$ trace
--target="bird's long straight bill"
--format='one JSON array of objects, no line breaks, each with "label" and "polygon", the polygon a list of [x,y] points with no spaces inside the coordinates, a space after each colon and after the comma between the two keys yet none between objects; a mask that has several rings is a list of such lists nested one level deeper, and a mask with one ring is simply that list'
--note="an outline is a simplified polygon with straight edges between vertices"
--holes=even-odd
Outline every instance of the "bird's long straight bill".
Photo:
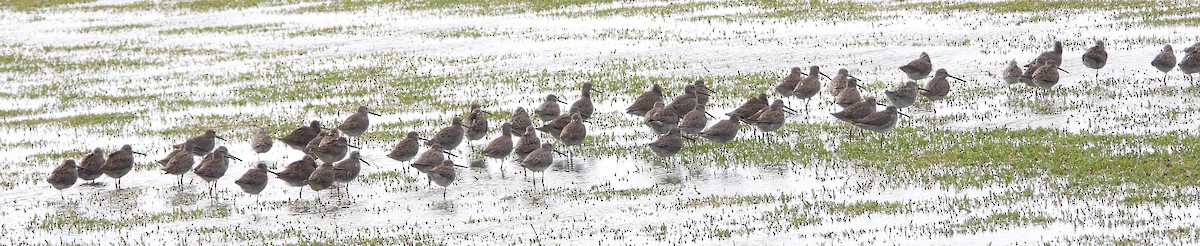
[{"label": "bird's long straight bill", "polygon": [[360,158],[359,157],[359,161],[360,161],[369,166],[372,165],[364,159]]},{"label": "bird's long straight bill", "polygon": [[949,76],[947,77],[953,78],[962,82],[966,82],[966,81],[960,78],[953,76]]},{"label": "bird's long straight bill", "polygon": [[567,155],[557,150],[551,150],[554,152],[558,154],[563,156],[567,156]]},{"label": "bird's long straight bill", "polygon": [[456,157],[457,159],[458,156],[451,153],[447,151],[443,150],[440,151],[443,152],[443,153],[453,157]]},{"label": "bird's long straight bill", "polygon": [[827,79],[831,80],[833,79],[822,72],[819,72],[819,74]]},{"label": "bird's long straight bill", "polygon": [[224,157],[232,159],[239,161],[243,161],[243,160],[234,156],[230,155],[225,155]]},{"label": "bird's long straight bill", "polygon": [[901,112],[897,112],[898,114],[903,116],[911,118],[912,117],[906,114]]},{"label": "bird's long straight bill", "polygon": [[140,152],[132,151],[133,154],[137,154],[142,156],[146,156],[146,154]]},{"label": "bird's long straight bill", "polygon": [[362,149],[359,147],[354,145],[348,144],[347,145],[348,147],[352,147],[358,149]]},{"label": "bird's long straight bill", "polygon": [[456,164],[453,165],[453,166],[461,168],[471,168],[466,166]]},{"label": "bird's long straight bill", "polygon": [[220,139],[225,141],[229,141],[228,140],[224,138],[219,136],[215,136],[215,138]]},{"label": "bird's long straight bill", "polygon": [[1056,67],[1056,69],[1065,73],[1068,73],[1069,75],[1069,72],[1065,70],[1064,70],[1060,67]]},{"label": "bird's long straight bill", "polygon": [[377,116],[381,116],[380,114],[373,112],[369,111],[366,113],[370,113],[369,114]]},{"label": "bird's long straight bill", "polygon": [[717,118],[706,111],[704,112],[705,114],[706,115],[711,118]]},{"label": "bird's long straight bill", "polygon": [[798,111],[787,106],[783,106],[782,108],[786,110],[790,111],[790,113],[798,113]]}]

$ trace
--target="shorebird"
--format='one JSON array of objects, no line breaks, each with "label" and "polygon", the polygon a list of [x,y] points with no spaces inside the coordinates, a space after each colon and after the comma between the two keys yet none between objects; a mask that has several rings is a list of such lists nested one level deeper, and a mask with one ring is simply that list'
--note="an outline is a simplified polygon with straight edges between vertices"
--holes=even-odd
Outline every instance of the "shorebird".
[{"label": "shorebird", "polygon": [[229,159],[241,161],[243,160],[228,154],[228,149],[221,145],[202,159],[199,166],[193,170],[194,174],[209,183],[209,192],[210,196],[214,195],[214,190],[216,185],[216,181],[223,177],[229,166]]},{"label": "shorebird", "polygon": [[257,196],[256,197],[256,203],[258,202],[259,196],[258,196],[265,188],[269,179],[268,173],[271,173],[266,164],[261,162],[256,164],[254,168],[248,170],[238,179],[234,183],[240,187],[243,192]]},{"label": "shorebird", "polygon": [[472,140],[478,140],[483,138],[486,134],[489,127],[485,114],[490,114],[490,113],[481,109],[480,105],[476,104],[472,104],[471,111],[466,119],[463,123],[465,130],[464,135],[468,142]]},{"label": "shorebird", "polygon": [[89,181],[89,183],[94,183],[94,180],[103,175],[101,167],[105,162],[103,150],[100,148],[95,148],[92,152],[85,156],[78,164],[77,174],[80,180]]},{"label": "shorebird", "polygon": [[586,81],[581,88],[581,97],[570,105],[572,109],[573,108],[577,108],[579,113],[583,116],[584,119],[589,119],[592,115],[594,111],[594,106],[591,100],[591,93],[594,91],[600,93],[604,92],[598,89],[594,89],[592,83]]},{"label": "shorebird", "polygon": [[323,143],[335,140],[340,134],[339,130],[335,129],[331,129],[330,131],[326,132],[320,132],[317,136],[313,138],[307,143],[303,153],[307,154],[311,154],[312,150],[318,147]]},{"label": "shorebird", "polygon": [[250,142],[252,148],[256,154],[260,154],[268,152],[273,146],[274,139],[269,135],[263,127],[258,127],[257,132],[253,136]]},{"label": "shorebird", "polygon": [[422,173],[426,173],[434,167],[438,166],[443,161],[447,159],[444,155],[456,156],[446,151],[439,144],[434,144],[409,165]]},{"label": "shorebird", "polygon": [[[336,173],[338,172],[335,168],[332,163],[323,163],[313,171],[305,182],[310,188],[319,193],[320,191],[333,186]],[[319,203],[319,194],[316,199]]]},{"label": "shorebird", "polygon": [[[644,116],[657,103],[663,102],[663,92],[661,86],[657,84],[653,84],[651,88],[637,97],[630,106],[626,108],[626,113],[639,116]],[[516,124],[514,127],[518,127]]]},{"label": "shorebird", "polygon": [[679,129],[672,129],[664,134],[659,135],[653,142],[645,144],[654,154],[664,158],[674,156],[681,150],[683,137]]},{"label": "shorebird", "polygon": [[419,137],[418,133],[414,131],[411,131],[407,133],[405,138],[395,145],[393,149],[387,154],[387,157],[400,162],[408,161],[415,157],[418,154],[421,140],[429,141],[426,139]]},{"label": "shorebird", "polygon": [[735,116],[739,119],[746,119],[748,118],[769,105],[770,101],[768,101],[766,93],[760,93],[757,97],[753,97],[749,99],[742,104],[737,108],[730,112],[725,115],[730,116]]},{"label": "shorebird", "polygon": [[1056,84],[1057,84],[1059,80],[1059,76],[1058,71],[1066,72],[1065,70],[1061,70],[1053,60],[1048,60],[1045,65],[1039,67],[1037,71],[1036,70],[1031,79],[1040,88],[1048,90]]},{"label": "shorebird", "polygon": [[499,166],[502,174],[504,173],[504,167],[503,160],[508,157],[510,153],[512,153],[514,148],[511,131],[511,125],[507,123],[503,123],[501,126],[502,131],[500,136],[492,140],[481,152],[483,156],[500,160],[502,162]]},{"label": "shorebird", "polygon": [[698,93],[697,98],[697,105],[705,105],[709,102],[711,95],[714,92],[707,86],[706,86],[703,79],[698,79],[693,82],[693,86],[696,88]]},{"label": "shorebird", "polygon": [[302,199],[303,186],[307,185],[304,181],[308,180],[317,167],[315,160],[315,158],[310,155],[304,155],[302,159],[291,163],[282,171],[277,173],[274,173],[278,179],[282,180],[291,187],[301,187],[299,198]]},{"label": "shorebird", "polygon": [[643,123],[651,128],[654,132],[659,134],[664,133],[670,129],[676,128],[679,121],[679,116],[673,108],[669,108],[661,102],[657,102],[651,110],[647,112]]},{"label": "shorebird", "polygon": [[678,128],[683,132],[691,134],[695,134],[700,132],[707,126],[708,118],[712,116],[712,115],[706,112],[705,105],[699,104],[691,111],[684,115],[678,124]]},{"label": "shorebird", "polygon": [[[867,116],[876,111],[876,106],[878,103],[874,97],[868,97],[861,101],[848,106],[839,112],[832,113],[830,114],[839,120],[849,122],[853,122],[853,121]],[[907,83],[911,83],[915,86],[915,82],[910,81]]]},{"label": "shorebird", "polygon": [[838,70],[838,73],[834,77],[829,80],[831,80],[826,89],[830,92],[830,95],[835,97],[839,94],[841,90],[845,88],[846,84],[846,81],[850,76],[847,69],[842,68]]},{"label": "shorebird", "polygon": [[[873,113],[862,118],[853,121],[852,124],[860,128],[881,134],[885,134],[894,128],[898,121],[898,115],[904,115],[903,113],[899,113],[898,108],[889,105],[885,110]],[[880,141],[881,149],[883,146],[883,136],[881,136]]]},{"label": "shorebird", "polygon": [[[581,145],[587,135],[587,130],[581,115],[578,113],[571,114],[571,120],[562,130],[558,138],[564,147]],[[568,172],[573,169],[573,155],[572,151],[568,151],[568,162],[569,160]]]},{"label": "shorebird", "polygon": [[549,121],[559,116],[561,110],[559,104],[560,103],[566,103],[562,101],[554,94],[550,94],[545,97],[543,103],[539,107],[534,110],[535,114],[543,121]]},{"label": "shorebird", "polygon": [[809,74],[796,85],[791,94],[795,97],[806,100],[805,107],[808,112],[808,101],[813,97],[820,92],[821,87],[818,75],[826,77],[827,79],[831,79],[830,77],[820,72],[818,66],[811,66],[809,69]]},{"label": "shorebird", "polygon": [[1053,61],[1057,64],[1062,64],[1062,57],[1063,49],[1061,41],[1055,41],[1053,44],[1053,50],[1049,51],[1045,51],[1024,67],[1031,67],[1036,64],[1041,63],[1048,61]]},{"label": "shorebird", "polygon": [[[938,69],[934,76],[925,86],[925,87],[920,94],[932,102],[940,100],[947,96],[950,90],[950,85],[947,78],[952,78],[964,82],[966,81],[951,75],[944,69]],[[932,111],[936,113],[936,108]]]},{"label": "shorebird", "polygon": [[900,108],[908,107],[914,104],[917,98],[919,90],[924,90],[923,88],[919,88],[917,83],[914,81],[908,81],[903,85],[893,90],[885,91],[884,93],[887,97],[893,106]]},{"label": "shorebird", "polygon": [[73,159],[66,159],[59,166],[54,169],[46,180],[52,187],[60,191],[60,195],[63,200],[65,200],[65,195],[63,195],[62,190],[70,187],[74,185],[78,178],[77,171],[78,167]]},{"label": "shorebird", "polygon": [[1164,86],[1167,85],[1167,73],[1175,67],[1177,60],[1175,56],[1171,45],[1165,45],[1159,54],[1151,61],[1151,65],[1158,69],[1160,71],[1164,72]]},{"label": "shorebird", "polygon": [[1033,63],[1029,64],[1019,79],[1019,81],[1031,87],[1037,87],[1037,85],[1032,79],[1033,75],[1040,67],[1045,65],[1045,61],[1039,60],[1035,60]]},{"label": "shorebird", "polygon": [[305,151],[308,143],[318,136],[323,128],[319,121],[314,120],[307,126],[301,126],[293,130],[287,135],[279,139],[283,143],[294,149]]},{"label": "shorebird", "polygon": [[[544,132],[548,134],[554,138],[558,138],[563,128],[564,128],[571,122],[571,117],[572,113],[561,115],[553,120],[548,122],[543,125],[534,129]],[[576,108],[572,108],[571,112],[577,112]]]},{"label": "shorebird", "polygon": [[850,105],[858,102],[862,100],[862,98],[859,89],[861,86],[858,85],[858,79],[854,77],[849,77],[846,81],[846,87],[842,89],[839,93],[835,98],[834,103],[844,108]]},{"label": "shorebird", "polygon": [[437,144],[449,150],[456,148],[463,140],[465,132],[461,118],[455,116],[451,121],[451,125],[443,128],[434,134],[425,144],[431,146]]},{"label": "shorebird", "polygon": [[791,96],[793,91],[801,80],[803,80],[804,76],[809,76],[803,72],[801,67],[792,67],[789,74],[782,78],[778,84],[775,88],[776,92],[785,97]]},{"label": "shorebird", "polygon": [[1094,46],[1086,50],[1082,57],[1083,64],[1087,67],[1096,70],[1096,75],[1098,78],[1098,70],[1104,67],[1106,64],[1108,56],[1106,51],[1104,42],[1101,40],[1096,40]]},{"label": "shorebird", "polygon": [[739,129],[739,122],[741,120],[737,114],[730,114],[728,119],[726,119],[719,121],[698,134],[701,137],[723,144],[730,142],[735,138]]},{"label": "shorebird", "polygon": [[[1021,77],[1024,73],[1018,64],[1014,59],[1009,62],[1008,65],[1003,72],[1003,78],[1005,82],[1009,85],[1019,83],[1021,82]],[[1029,68],[1032,69],[1037,69],[1035,68]]]},{"label": "shorebird", "polygon": [[[194,157],[185,151],[191,150],[197,152],[201,151],[194,141],[189,140],[180,145],[180,149],[176,150],[179,152],[169,157],[168,161],[160,169],[166,174],[179,176],[179,181],[178,185],[181,187],[183,183],[183,176],[186,172],[190,171],[195,163]],[[207,153],[208,151],[203,151]]]},{"label": "shorebird", "polygon": [[211,129],[208,129],[203,134],[190,138],[189,140],[194,142],[196,147],[200,149],[190,148],[195,156],[205,156],[215,148],[215,139],[220,139],[224,141],[228,141],[227,140],[217,135],[215,131]]},{"label": "shorebird", "polygon": [[120,182],[122,177],[132,170],[134,159],[133,154],[145,156],[145,154],[139,152],[133,151],[131,145],[126,144],[122,146],[120,150],[109,154],[105,162],[100,169],[104,174],[116,180],[115,189],[121,189]]},{"label": "shorebird", "polygon": [[350,147],[359,148],[356,146],[350,145],[345,137],[340,137],[340,136],[333,140],[323,143],[309,152],[323,162],[335,162],[345,158]]},{"label": "shorebird", "polygon": [[369,119],[369,115],[381,116],[379,114],[372,112],[365,106],[359,106],[356,113],[353,114],[346,118],[341,124],[336,127],[342,133],[348,136],[356,138],[361,138],[362,134],[368,129],[370,124]]},{"label": "shorebird", "polygon": [[445,198],[448,190],[448,186],[456,180],[456,172],[455,167],[467,168],[467,167],[455,164],[450,160],[444,160],[441,164],[431,169],[427,174],[429,180],[443,187],[443,198]]},{"label": "shorebird", "polygon": [[533,125],[532,124],[530,117],[527,112],[523,107],[518,107],[512,114],[508,122],[513,128],[515,134],[521,134],[524,129]]},{"label": "shorebird", "polygon": [[785,106],[783,100],[777,99],[756,118],[751,119],[747,122],[756,126],[760,130],[764,132],[771,132],[779,129],[783,126],[786,119],[787,110],[796,111],[789,107]]},{"label": "shorebird", "polygon": [[929,75],[932,70],[932,66],[930,56],[925,52],[920,53],[920,57],[898,68],[902,71],[912,80],[921,80],[925,78]]},{"label": "shorebird", "polygon": [[[534,173],[543,172],[542,178],[544,187],[544,171],[553,163],[554,153],[563,154],[555,150],[553,144],[549,143],[542,143],[539,148],[535,150],[523,158],[522,162],[522,166],[529,171],[536,172]],[[534,186],[536,186],[536,177],[534,180]]]},{"label": "shorebird", "polygon": [[1184,57],[1178,64],[1179,70],[1189,77],[1189,81],[1194,79],[1191,74],[1200,73],[1200,46],[1194,46],[1188,48],[1194,48],[1184,56]]},{"label": "shorebird", "polygon": [[349,182],[353,181],[359,174],[361,170],[360,162],[363,164],[370,165],[370,163],[361,158],[359,151],[351,151],[346,158],[338,162],[333,166],[336,171],[334,177],[334,181],[340,183],[344,184],[347,195],[349,191]]},{"label": "shorebird", "polygon": [[697,91],[697,88],[693,85],[686,85],[684,88],[684,93],[674,98],[668,106],[668,108],[673,109],[676,115],[683,115],[695,108],[696,105],[698,105],[698,95],[702,94],[707,95],[707,94]]},{"label": "shorebird", "polygon": [[521,137],[515,145],[513,151],[517,156],[519,160],[523,159],[530,153],[536,150],[541,145],[541,141],[533,127],[526,127],[526,128]]}]

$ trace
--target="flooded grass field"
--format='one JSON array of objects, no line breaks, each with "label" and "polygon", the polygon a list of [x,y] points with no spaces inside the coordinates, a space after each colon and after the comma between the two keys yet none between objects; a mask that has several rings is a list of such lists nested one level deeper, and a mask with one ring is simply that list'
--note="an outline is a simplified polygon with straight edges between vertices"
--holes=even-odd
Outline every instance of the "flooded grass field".
[{"label": "flooded grass field", "polygon": [[[783,244],[1200,244],[1200,105],[1200,82],[1174,70],[1165,76],[1149,64],[1164,44],[1180,50],[1200,40],[1200,4],[1194,1],[1084,0],[918,1],[523,1],[241,0],[237,1],[17,0],[0,3],[0,174],[0,244],[474,244],[778,245]],[[624,108],[653,84],[662,85],[669,100],[695,79],[704,79],[713,91],[707,110],[719,117],[760,92],[778,98],[772,89],[791,67],[821,66],[827,74],[843,67],[862,80],[863,94],[886,100],[882,92],[909,81],[898,68],[922,53],[965,82],[953,81],[950,95],[942,101],[919,100],[888,135],[862,131],[829,115],[841,110],[824,91],[812,100],[784,99],[795,113],[780,130],[765,134],[745,124],[734,142],[686,141],[679,155],[661,159],[644,146],[657,136]],[[344,194],[291,187],[273,178],[259,197],[245,194],[232,182],[260,161],[277,171],[304,154],[279,142],[266,154],[254,154],[248,141],[260,125],[277,138],[314,119],[335,127],[361,104],[378,113],[364,137],[352,140],[369,163]],[[532,110],[550,92],[571,103],[586,81],[605,92],[592,96],[597,107],[583,145],[564,148],[574,158],[559,157],[535,187],[516,160],[485,159],[479,152],[518,106]],[[465,117],[474,102],[493,112],[488,136],[452,150],[459,177],[450,187],[428,186],[425,175],[385,156],[410,130],[429,137],[456,116]],[[176,176],[161,173],[158,162],[178,143],[212,128],[228,141],[217,141],[237,157],[211,197],[205,182],[189,172],[180,187]],[[45,179],[64,158],[81,159],[95,147],[113,152],[126,143],[142,153],[118,190],[107,176],[57,192]],[[1000,74],[1011,59],[1023,65],[1059,40],[1064,44],[1062,80],[1051,91],[1003,83]],[[1079,58],[1094,40],[1106,40],[1109,64],[1099,71],[1085,68]]]}]

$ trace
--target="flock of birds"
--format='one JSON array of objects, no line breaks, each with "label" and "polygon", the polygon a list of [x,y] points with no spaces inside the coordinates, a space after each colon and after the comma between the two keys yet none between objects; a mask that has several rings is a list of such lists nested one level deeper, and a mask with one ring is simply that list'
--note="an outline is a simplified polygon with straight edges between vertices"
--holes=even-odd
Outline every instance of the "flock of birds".
[{"label": "flock of birds", "polygon": [[[724,144],[736,139],[742,123],[751,125],[764,132],[776,131],[783,126],[788,115],[798,113],[779,99],[769,100],[765,92],[747,100],[715,124],[708,125],[710,115],[705,109],[712,92],[701,79],[685,86],[682,93],[667,103],[662,87],[656,84],[636,98],[625,113],[643,117],[643,123],[659,136],[646,145],[656,156],[671,157],[681,150],[686,133]],[[890,105],[881,104],[875,97],[862,97],[858,79],[842,68],[834,77],[827,76],[816,66],[809,67],[807,72],[795,66],[774,89],[781,96],[810,100],[820,94],[822,87],[819,75],[831,80],[825,87],[842,110],[831,114],[837,119],[872,132],[887,133],[899,122],[899,109],[912,106],[920,95],[931,102],[943,99],[950,91],[949,77],[963,82],[945,69],[934,70],[929,55],[923,52],[918,58],[898,68],[912,80],[885,93]],[[280,171],[271,171],[265,163],[259,162],[234,182],[246,193],[258,195],[264,189],[271,175],[294,187],[308,187],[315,191],[345,186],[359,175],[362,164],[369,165],[346,137],[359,138],[368,130],[370,115],[380,116],[361,105],[357,111],[333,129],[324,128],[318,120],[297,128],[277,141],[306,154],[301,159],[293,162]],[[595,113],[590,93],[601,92],[589,83],[583,83],[579,98],[564,111],[560,104],[567,104],[552,93],[531,114],[519,106],[507,121],[500,125],[500,135],[491,140],[480,152],[482,156],[502,160],[514,155],[523,169],[537,173],[546,171],[554,161],[556,154],[571,157],[555,149],[555,144],[540,139],[538,131],[553,137],[559,145],[567,147],[581,145],[587,137],[587,120]],[[456,164],[445,156],[457,157],[448,151],[456,148],[465,140],[483,140],[489,130],[488,112],[475,104],[465,120],[457,117],[429,138],[423,138],[416,132],[410,132],[386,155],[391,159],[407,163],[428,177],[428,182],[447,187],[456,180]],[[211,195],[217,181],[225,175],[231,160],[242,160],[229,154],[227,147],[215,145],[217,139],[226,140],[211,129],[174,146],[174,150],[158,161],[164,174],[179,176],[179,184],[183,185],[183,175],[190,171],[212,185],[209,189]],[[120,179],[132,170],[136,153],[129,144],[106,156],[101,148],[96,148],[77,164],[73,159],[64,160],[45,180],[53,187],[61,191],[74,185],[78,179],[93,182],[104,174],[116,180],[115,187],[120,190]],[[1013,59],[1003,72],[1003,79],[1009,84],[1021,83],[1047,89],[1058,83],[1063,50],[1061,42],[1054,42],[1053,50],[1044,52],[1022,68]],[[1166,74],[1177,65],[1187,76],[1200,71],[1200,42],[1184,49],[1184,58],[1177,63],[1171,46],[1167,45],[1150,64]],[[1105,66],[1107,59],[1104,42],[1098,41],[1081,56],[1084,66],[1097,70]],[[265,153],[272,149],[275,141],[262,127],[249,142],[255,153]],[[934,76],[921,88],[916,81],[926,79],[932,72]],[[544,124],[535,128],[533,116]],[[421,153],[422,140],[427,149]],[[886,108],[877,111],[877,104]],[[195,156],[202,157],[197,164]]]}]

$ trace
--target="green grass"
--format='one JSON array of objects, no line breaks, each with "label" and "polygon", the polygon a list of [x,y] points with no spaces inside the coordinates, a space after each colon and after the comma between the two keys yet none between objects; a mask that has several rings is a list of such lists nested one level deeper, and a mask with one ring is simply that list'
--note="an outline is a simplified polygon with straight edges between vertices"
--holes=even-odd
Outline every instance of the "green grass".
[{"label": "green grass", "polygon": [[230,216],[230,210],[223,207],[218,207],[211,209],[197,209],[193,210],[178,208],[163,212],[149,213],[137,213],[127,216],[106,217],[89,214],[85,214],[72,210],[66,212],[54,213],[43,216],[36,216],[28,223],[34,228],[45,230],[89,231],[94,230],[110,230],[128,228],[134,226],[143,226],[153,224],[168,223],[209,218],[222,218]]},{"label": "green grass", "polygon": [[94,0],[7,0],[5,1],[0,1],[0,9],[4,9],[18,11],[30,11],[58,7],[66,5],[88,3],[96,1]]},{"label": "green grass", "polygon": [[136,113],[123,113],[102,113],[92,114],[92,113],[69,116],[44,118],[38,118],[12,121],[0,123],[7,126],[26,126],[30,127],[34,126],[53,125],[63,127],[103,126],[118,126],[127,124],[140,116]]}]

